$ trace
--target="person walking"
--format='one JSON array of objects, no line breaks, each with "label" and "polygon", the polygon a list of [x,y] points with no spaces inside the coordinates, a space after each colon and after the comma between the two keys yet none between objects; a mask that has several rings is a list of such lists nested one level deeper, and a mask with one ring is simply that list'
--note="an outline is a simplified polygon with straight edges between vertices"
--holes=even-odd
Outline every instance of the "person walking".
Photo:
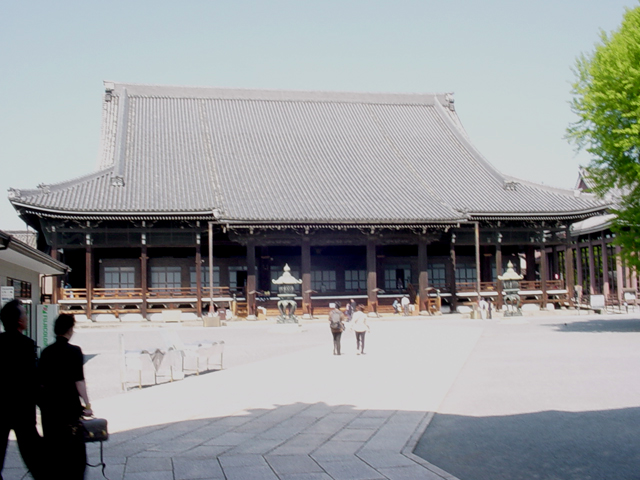
[{"label": "person walking", "polygon": [[15,433],[20,453],[26,466],[35,480],[43,479],[44,462],[41,461],[42,439],[36,429],[37,361],[35,342],[23,334],[29,325],[25,309],[20,300],[10,300],[0,311],[0,315],[5,332],[0,334],[0,363],[2,370],[2,393],[0,397],[0,480],[1,480],[9,434],[12,429]]},{"label": "person walking", "polygon": [[357,307],[352,319],[353,325],[353,329],[356,335],[356,340],[357,354],[359,355],[364,354],[365,335],[370,329],[367,323],[367,317],[365,313],[364,314],[365,306],[361,304],[357,306]]},{"label": "person walking", "polygon": [[75,318],[67,314],[62,314],[55,320],[54,331],[57,337],[56,342],[44,349],[41,356],[39,368],[43,392],[41,404],[42,421],[45,444],[50,455],[50,464],[55,474],[51,477],[69,480],[79,480],[84,479],[86,464],[86,448],[80,426],[80,417],[93,415],[88,397],[83,368],[83,354],[80,347],[68,343],[74,332]]},{"label": "person walking", "polygon": [[344,329],[344,322],[345,318],[344,314],[340,310],[340,303],[336,302],[334,307],[329,313],[329,323],[333,338],[333,355],[341,355],[341,336]]}]

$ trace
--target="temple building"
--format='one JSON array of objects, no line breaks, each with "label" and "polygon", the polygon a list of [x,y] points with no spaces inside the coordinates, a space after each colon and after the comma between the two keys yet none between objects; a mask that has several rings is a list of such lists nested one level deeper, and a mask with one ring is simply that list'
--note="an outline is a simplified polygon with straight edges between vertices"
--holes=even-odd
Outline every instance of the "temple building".
[{"label": "temple building", "polygon": [[587,192],[554,188],[507,176],[495,169],[471,143],[457,115],[452,94],[391,94],[249,90],[141,85],[105,82],[100,153],[95,171],[59,184],[42,184],[34,189],[10,189],[9,198],[21,217],[39,233],[38,248],[72,267],[55,298],[65,309],[96,319],[105,314],[123,318],[150,318],[172,308],[198,318],[212,302],[221,306],[233,300],[241,316],[275,308],[272,282],[288,263],[293,276],[302,280],[299,296],[303,313],[322,313],[332,301],[353,298],[373,311],[387,310],[395,298],[407,293],[422,311],[432,311],[434,297],[445,312],[475,303],[481,295],[501,307],[502,291],[497,280],[510,260],[524,277],[521,288],[524,302],[544,308],[571,305],[575,280],[575,255],[564,255],[571,241],[570,224],[605,214],[608,205]]}]

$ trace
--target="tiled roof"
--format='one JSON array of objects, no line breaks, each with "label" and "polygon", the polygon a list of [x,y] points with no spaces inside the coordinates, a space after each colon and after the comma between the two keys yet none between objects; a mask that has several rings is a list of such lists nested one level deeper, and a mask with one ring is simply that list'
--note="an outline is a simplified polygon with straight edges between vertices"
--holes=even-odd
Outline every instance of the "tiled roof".
[{"label": "tiled roof", "polygon": [[224,220],[241,223],[261,222],[414,223],[455,221],[479,215],[578,215],[602,209],[602,203],[591,195],[541,186],[502,175],[476,151],[463,130],[449,94],[384,94],[268,91],[117,84],[106,83],[100,161],[95,173],[57,185],[42,186],[36,190],[14,190],[10,198],[16,206],[58,215],[145,214],[209,214],[216,208]]}]

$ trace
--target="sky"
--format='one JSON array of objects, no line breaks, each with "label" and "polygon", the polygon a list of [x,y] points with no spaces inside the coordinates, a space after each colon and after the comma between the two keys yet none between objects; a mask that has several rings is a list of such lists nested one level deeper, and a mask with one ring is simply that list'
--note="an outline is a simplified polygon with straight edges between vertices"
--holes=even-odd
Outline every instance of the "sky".
[{"label": "sky", "polygon": [[40,183],[54,184],[93,172],[97,166],[104,80],[128,83],[268,89],[414,93],[454,92],[456,110],[473,144],[499,171],[522,179],[570,189],[575,186],[579,166],[590,162],[587,153],[578,153],[564,138],[567,126],[576,119],[569,106],[575,61],[580,54],[592,51],[602,32],[619,28],[625,9],[639,6],[638,0],[448,0],[195,0],[165,1],[24,0],[0,3],[0,231],[26,228],[7,199],[8,188],[34,189]]}]

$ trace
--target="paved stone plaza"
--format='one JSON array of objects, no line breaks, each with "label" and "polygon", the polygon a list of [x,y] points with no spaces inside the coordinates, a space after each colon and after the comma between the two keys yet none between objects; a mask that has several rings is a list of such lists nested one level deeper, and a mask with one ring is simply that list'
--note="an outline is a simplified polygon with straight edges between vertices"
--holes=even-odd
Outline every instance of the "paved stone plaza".
[{"label": "paved stone plaza", "polygon": [[[279,333],[261,323],[243,323],[201,333],[225,337],[230,357],[225,370],[123,394],[93,396],[95,414],[109,419],[112,437],[104,446],[110,480],[165,479],[462,479],[514,479],[633,478],[640,469],[640,460],[634,451],[640,437],[634,427],[640,400],[640,383],[636,379],[640,363],[640,322],[629,316],[603,317],[568,316],[528,317],[518,320],[466,320],[452,316],[407,320],[396,317],[372,322],[372,333],[367,336],[367,355],[357,357],[353,332],[343,335],[343,356],[334,356],[327,325],[311,322],[303,333]],[[104,341],[92,348],[95,334],[107,339],[115,333],[106,328],[103,332],[81,330],[74,340],[91,356],[85,368],[88,378],[103,358],[111,358]],[[19,479],[25,473],[14,443],[5,468],[5,479]],[[108,392],[92,378],[88,387],[97,392]],[[232,346],[245,337],[250,352]],[[99,458],[96,445],[88,446],[92,460]],[[89,479],[101,478],[99,469],[90,469]],[[184,326],[180,334],[193,335],[198,330]]]}]

